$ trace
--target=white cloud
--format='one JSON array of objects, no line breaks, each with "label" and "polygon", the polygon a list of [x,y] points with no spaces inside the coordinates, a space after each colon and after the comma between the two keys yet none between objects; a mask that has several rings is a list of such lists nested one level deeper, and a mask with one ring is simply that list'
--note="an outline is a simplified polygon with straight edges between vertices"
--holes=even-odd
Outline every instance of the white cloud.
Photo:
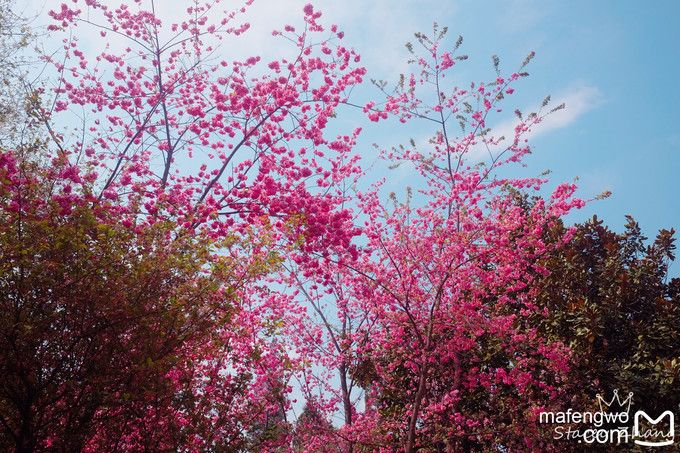
[{"label": "white cloud", "polygon": [[[587,113],[600,105],[603,101],[602,92],[596,87],[582,83],[573,84],[560,93],[551,97],[550,103],[544,110],[556,107],[564,102],[565,108],[554,112],[546,116],[540,124],[534,126],[530,132],[523,136],[527,139],[534,139],[539,136],[569,126]],[[507,147],[514,135],[514,129],[519,120],[513,116],[494,125],[489,125],[492,129],[491,134],[495,137],[505,136],[505,140],[491,150],[495,154]],[[477,146],[469,152],[472,159],[479,158],[485,159],[488,155],[488,150],[482,146]],[[541,104],[530,106],[521,110],[525,116],[531,112],[538,112]]]},{"label": "white cloud", "polygon": [[549,115],[543,121],[532,133],[534,137],[540,134],[544,134],[553,130],[563,128],[573,123],[579,118],[602,103],[602,95],[599,89],[591,85],[580,84],[553,98],[554,100],[552,104],[556,106],[562,103],[566,105],[565,109],[560,110]]}]

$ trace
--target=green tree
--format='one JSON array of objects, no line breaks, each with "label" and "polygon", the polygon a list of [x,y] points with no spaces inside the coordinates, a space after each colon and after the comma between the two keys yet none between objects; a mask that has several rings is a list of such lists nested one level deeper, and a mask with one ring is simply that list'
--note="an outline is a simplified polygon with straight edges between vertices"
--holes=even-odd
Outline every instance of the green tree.
[{"label": "green tree", "polygon": [[[46,166],[25,157],[37,154],[24,149],[20,158],[7,151],[0,152],[0,336],[0,450],[33,451],[51,446],[62,451],[80,451],[103,423],[109,428],[120,426],[119,434],[130,419],[147,416],[151,407],[158,413],[171,414],[194,403],[166,375],[181,365],[187,345],[197,345],[230,320],[230,305],[224,288],[231,281],[228,267],[213,265],[209,244],[194,236],[174,234],[177,226],[161,222],[135,225],[122,222],[117,207],[74,193],[60,176],[69,172],[57,162]],[[182,439],[173,439],[171,444],[179,445]]]},{"label": "green tree", "polygon": [[669,277],[669,265],[674,259],[675,244],[674,231],[662,229],[650,244],[635,220],[628,215],[624,233],[613,232],[596,217],[576,227],[573,239],[563,246],[558,253],[551,254],[545,263],[551,274],[543,279],[537,303],[549,310],[548,316],[539,320],[541,331],[550,338],[562,339],[574,353],[570,384],[584,404],[593,403],[596,394],[609,395],[617,388],[623,394],[634,392],[634,405],[652,414],[680,408],[680,395],[677,391],[680,385],[680,279]]}]

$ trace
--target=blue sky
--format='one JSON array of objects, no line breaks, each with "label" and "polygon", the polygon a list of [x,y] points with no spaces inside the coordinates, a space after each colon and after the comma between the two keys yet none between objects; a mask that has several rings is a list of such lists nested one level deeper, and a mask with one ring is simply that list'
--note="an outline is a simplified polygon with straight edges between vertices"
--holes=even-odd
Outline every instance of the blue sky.
[{"label": "blue sky", "polygon": [[[556,183],[579,177],[580,195],[587,199],[609,189],[614,193],[608,200],[594,202],[569,218],[580,222],[596,213],[617,231],[623,227],[625,214],[633,214],[650,236],[660,227],[680,227],[680,203],[676,173],[680,165],[680,93],[674,82],[680,71],[680,1],[669,0],[644,3],[632,0],[587,1],[527,0],[401,0],[323,0],[312,3],[323,12],[325,23],[336,23],[346,31],[346,42],[359,50],[372,77],[395,80],[398,73],[404,70],[405,51],[403,45],[416,30],[428,31],[433,21],[449,27],[451,38],[461,33],[465,40],[462,50],[471,59],[460,66],[457,83],[488,79],[493,73],[490,57],[494,54],[500,55],[502,68],[513,70],[530,50],[538,53],[528,70],[532,76],[521,84],[509,112],[518,107],[523,110],[536,105],[549,93],[557,103],[565,101],[568,106],[533,136],[534,153],[527,161],[526,175],[533,176],[546,169],[553,170],[551,180]],[[303,6],[308,0],[255,0],[249,19],[253,25],[245,45],[240,44],[235,52],[276,55],[284,50],[282,41],[273,41],[269,31],[286,23],[299,23]],[[371,142],[392,145],[393,134],[369,126],[358,150],[363,153],[372,153]],[[58,0],[20,0],[17,5],[29,12],[44,11],[60,6]],[[181,11],[172,0],[171,14]],[[372,96],[367,88],[359,96]]]}]

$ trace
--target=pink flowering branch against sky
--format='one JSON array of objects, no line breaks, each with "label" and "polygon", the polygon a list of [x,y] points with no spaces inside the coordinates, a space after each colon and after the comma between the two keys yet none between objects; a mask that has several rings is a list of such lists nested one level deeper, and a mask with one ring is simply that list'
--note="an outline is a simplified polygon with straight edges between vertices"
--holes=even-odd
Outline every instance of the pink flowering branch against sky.
[{"label": "pink flowering branch against sky", "polygon": [[[680,164],[680,137],[678,133],[680,92],[670,89],[678,70],[680,33],[671,20],[680,13],[680,4],[670,0],[663,1],[650,8],[631,1],[599,3],[582,0],[570,2],[527,0],[476,2],[468,0],[432,1],[349,0],[342,2],[323,0],[313,4],[316,9],[323,12],[324,23],[336,23],[345,33],[344,43],[360,52],[371,77],[395,81],[398,73],[406,70],[404,45],[415,31],[428,31],[433,21],[449,27],[451,36],[462,34],[465,39],[462,50],[471,59],[458,67],[453,82],[466,83],[471,80],[484,80],[493,75],[490,55],[500,55],[502,69],[510,70],[518,65],[530,50],[538,53],[529,69],[532,81],[523,85],[513,103],[520,109],[535,106],[548,94],[556,104],[563,101],[568,105],[534,131],[534,153],[525,162],[534,175],[550,168],[556,181],[580,177],[584,197],[592,197],[606,190],[613,191],[612,197],[580,212],[572,218],[580,221],[596,212],[611,225],[622,228],[625,214],[634,214],[644,228],[652,230],[679,224],[680,200],[674,196],[675,173]],[[225,41],[222,51],[238,57],[256,54],[266,59],[290,52],[291,47],[271,36],[271,31],[287,24],[300,25],[305,0],[256,0],[243,18],[252,26],[244,39]],[[409,138],[425,140],[428,130],[412,130],[397,137],[367,125],[356,149],[371,160],[373,154],[372,143],[392,140],[395,144],[407,142]],[[39,14],[36,23],[46,23],[46,13],[57,2],[42,0],[29,0],[21,4],[25,12]],[[182,12],[173,1],[173,8],[160,8],[159,15],[170,20]],[[496,128],[503,129],[512,119],[512,111],[497,117]],[[355,90],[359,100],[373,97],[369,86]],[[89,41],[101,45],[102,38],[94,34]],[[375,167],[374,177],[378,178],[386,170]],[[403,178],[408,178],[408,169],[400,168]]]}]

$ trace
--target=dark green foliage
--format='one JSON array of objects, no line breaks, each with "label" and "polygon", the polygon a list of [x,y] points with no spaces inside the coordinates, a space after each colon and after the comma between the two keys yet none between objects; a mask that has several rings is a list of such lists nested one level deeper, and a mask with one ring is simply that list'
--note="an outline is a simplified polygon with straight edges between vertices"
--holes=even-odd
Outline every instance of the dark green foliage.
[{"label": "dark green foliage", "polygon": [[611,395],[615,388],[623,393],[634,392],[634,405],[651,413],[659,414],[666,410],[677,410],[680,406],[680,294],[680,279],[668,277],[668,267],[674,258],[674,230],[661,230],[649,246],[636,221],[629,216],[624,232],[620,234],[611,231],[596,217],[584,224],[577,226],[574,239],[556,254],[549,257],[546,264],[552,274],[542,281],[538,305],[549,308],[549,317],[539,321],[542,332],[552,339],[561,339],[572,348],[574,355],[571,385],[580,393],[584,400],[594,401],[596,394]]}]

